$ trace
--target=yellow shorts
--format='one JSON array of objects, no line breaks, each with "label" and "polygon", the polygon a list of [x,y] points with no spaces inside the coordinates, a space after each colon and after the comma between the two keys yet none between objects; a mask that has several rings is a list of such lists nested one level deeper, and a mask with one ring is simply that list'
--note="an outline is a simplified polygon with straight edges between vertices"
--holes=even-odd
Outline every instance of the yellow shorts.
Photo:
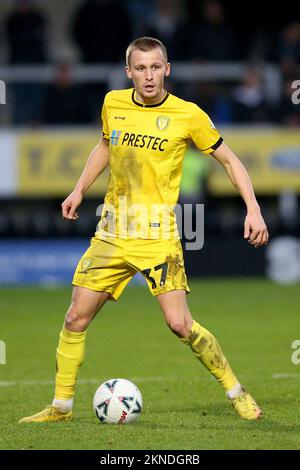
[{"label": "yellow shorts", "polygon": [[122,239],[107,237],[100,239],[93,236],[90,246],[79,261],[73,279],[73,285],[84,287],[97,291],[109,292],[111,300],[117,300],[128,283],[137,272],[141,272],[145,278],[151,292],[155,296],[159,294],[174,290],[183,289],[190,293],[187,283],[180,240],[164,240]]}]

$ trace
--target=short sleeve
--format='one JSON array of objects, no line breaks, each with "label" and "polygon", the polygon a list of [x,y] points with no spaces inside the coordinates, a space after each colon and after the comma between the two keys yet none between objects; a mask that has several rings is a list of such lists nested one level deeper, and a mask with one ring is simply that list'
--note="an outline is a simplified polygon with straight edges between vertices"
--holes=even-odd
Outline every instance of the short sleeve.
[{"label": "short sleeve", "polygon": [[201,152],[207,154],[211,153],[218,148],[221,144],[223,140],[213,123],[207,114],[203,111],[196,105],[194,105],[189,125],[189,137],[194,143]]},{"label": "short sleeve", "polygon": [[101,113],[102,129],[103,138],[108,139],[109,139],[109,131],[107,118],[106,103],[106,99],[104,99],[104,100]]}]

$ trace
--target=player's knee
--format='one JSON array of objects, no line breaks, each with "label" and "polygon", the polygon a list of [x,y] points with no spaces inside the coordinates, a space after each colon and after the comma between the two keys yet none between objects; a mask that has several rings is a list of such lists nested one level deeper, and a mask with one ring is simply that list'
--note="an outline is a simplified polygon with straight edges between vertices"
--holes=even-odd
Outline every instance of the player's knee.
[{"label": "player's knee", "polygon": [[179,337],[185,337],[188,335],[189,331],[189,330],[185,322],[184,321],[176,320],[170,320],[172,321],[168,321],[167,323],[172,332]]},{"label": "player's knee", "polygon": [[80,313],[75,310],[77,309],[70,309],[67,313],[65,319],[65,328],[71,331],[79,331],[77,332],[85,331],[88,326],[89,322],[87,318],[79,314]]}]

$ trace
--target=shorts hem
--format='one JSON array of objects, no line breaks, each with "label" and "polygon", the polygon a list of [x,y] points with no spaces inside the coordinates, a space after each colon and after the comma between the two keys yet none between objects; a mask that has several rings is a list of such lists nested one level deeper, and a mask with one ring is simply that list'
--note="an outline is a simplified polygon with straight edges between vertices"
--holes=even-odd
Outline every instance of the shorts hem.
[{"label": "shorts hem", "polygon": [[75,282],[73,280],[72,284],[73,286],[82,287],[89,289],[96,292],[104,292],[110,295],[109,299],[107,300],[117,301],[118,299],[118,297],[114,296],[114,294],[108,289],[103,287],[103,288],[99,287],[95,288],[95,286],[91,284],[87,283],[83,283]]},{"label": "shorts hem", "polygon": [[152,295],[155,296],[165,293],[170,292],[176,290],[185,290],[187,295],[188,294],[190,293],[190,290],[188,286],[186,285],[181,285],[175,287],[171,286],[169,287],[167,286],[163,288],[158,290],[152,291],[151,292]]}]

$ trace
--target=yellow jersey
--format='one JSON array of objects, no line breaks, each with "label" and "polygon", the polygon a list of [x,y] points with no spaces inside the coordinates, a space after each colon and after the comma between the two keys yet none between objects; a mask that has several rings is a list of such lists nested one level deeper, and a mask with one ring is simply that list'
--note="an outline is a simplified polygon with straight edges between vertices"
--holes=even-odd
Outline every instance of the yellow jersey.
[{"label": "yellow jersey", "polygon": [[195,104],[179,98],[169,93],[157,104],[143,104],[137,100],[135,89],[112,90],[105,97],[101,114],[103,138],[109,139],[110,163],[110,175],[101,218],[96,231],[96,237],[111,236],[119,238],[137,238],[148,239],[177,238],[178,234],[174,209],[178,199],[184,154],[190,139],[205,154],[211,153],[221,145],[222,139],[207,114]]}]

